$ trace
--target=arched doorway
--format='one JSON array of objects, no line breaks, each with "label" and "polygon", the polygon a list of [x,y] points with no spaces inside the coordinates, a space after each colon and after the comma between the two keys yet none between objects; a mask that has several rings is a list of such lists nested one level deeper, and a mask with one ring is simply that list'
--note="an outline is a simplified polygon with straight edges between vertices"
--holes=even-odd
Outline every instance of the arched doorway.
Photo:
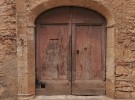
[{"label": "arched doorway", "polygon": [[73,94],[74,95],[105,95],[105,62],[106,28],[105,30],[106,21],[103,16],[91,10],[83,8],[77,7],[60,7],[58,8],[50,9],[44,13],[39,16],[36,21],[36,94],[49,95]]}]

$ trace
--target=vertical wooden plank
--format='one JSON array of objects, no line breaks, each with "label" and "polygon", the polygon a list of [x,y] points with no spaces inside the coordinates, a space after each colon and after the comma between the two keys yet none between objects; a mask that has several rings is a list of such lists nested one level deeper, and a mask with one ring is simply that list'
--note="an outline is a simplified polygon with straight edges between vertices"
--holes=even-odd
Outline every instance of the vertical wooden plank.
[{"label": "vertical wooden plank", "polygon": [[91,76],[90,72],[91,64],[90,65],[91,61],[91,53],[90,38],[90,26],[76,26],[76,63],[77,61],[76,66],[76,79],[89,79],[91,78],[90,74]]},{"label": "vertical wooden plank", "polygon": [[[72,77],[72,81],[71,82],[75,81],[76,77],[75,73],[76,75],[76,43],[75,45],[76,41],[76,31],[75,33],[76,29],[75,31],[76,26],[73,24],[72,25],[72,70],[71,68],[72,74],[71,72],[72,76],[71,79]],[[71,86],[71,88],[72,88],[72,87]]]},{"label": "vertical wooden plank", "polygon": [[105,82],[106,76],[106,51],[107,41],[106,43],[107,39],[107,34],[106,33],[107,29],[104,27],[106,27],[106,23],[105,22],[102,26],[102,30],[101,33],[102,31],[101,39],[102,53],[101,57],[102,55],[102,60],[101,58],[102,62],[102,64],[103,76],[102,78]]},{"label": "vertical wooden plank", "polygon": [[91,72],[92,78],[90,79],[95,80],[102,80],[103,75],[102,64],[102,40],[101,42],[102,36],[101,38],[102,32],[102,27],[100,26],[91,26],[91,64],[92,68],[91,66]]},{"label": "vertical wooden plank", "polygon": [[42,32],[42,31],[39,24],[38,26],[37,24],[36,29],[36,34],[37,32],[36,36],[36,80],[41,80],[41,75],[42,67],[40,57],[41,56],[37,55],[38,54],[40,54],[41,50],[40,52],[41,48],[40,49],[41,46],[40,45],[41,41],[40,43],[41,37],[40,33]]}]

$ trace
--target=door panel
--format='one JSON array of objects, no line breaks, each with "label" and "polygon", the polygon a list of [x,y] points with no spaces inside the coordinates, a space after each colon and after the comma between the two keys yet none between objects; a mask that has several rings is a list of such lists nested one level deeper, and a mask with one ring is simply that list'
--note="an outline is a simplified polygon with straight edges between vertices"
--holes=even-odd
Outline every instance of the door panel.
[{"label": "door panel", "polygon": [[69,80],[70,80],[70,75],[71,75],[69,70],[71,70],[69,67],[71,54],[69,36],[69,26],[67,25],[40,25],[37,30],[38,30],[37,45],[38,43],[37,52],[37,62],[36,62],[38,66],[37,69],[37,81],[41,82],[45,84],[44,94],[69,94],[70,92],[70,88],[71,88]]},{"label": "door panel", "polygon": [[103,79],[104,75],[103,76],[104,69],[102,65],[102,51],[101,42],[102,26],[94,26],[78,25],[74,27],[74,33],[72,34],[76,34],[74,38],[76,40],[75,43],[75,47],[73,51],[74,52],[73,56],[74,56],[73,62],[75,60],[73,68],[73,73],[72,90],[72,94],[79,95],[101,95],[105,94],[105,84]]},{"label": "door panel", "polygon": [[101,38],[102,34],[101,36],[102,32],[102,26],[91,26],[91,37],[92,35],[91,40],[91,64],[92,68],[91,66],[92,71],[91,74],[92,74],[92,78],[90,79],[95,80],[103,80],[104,76],[103,71],[104,73],[104,69],[102,65],[102,57],[103,59],[102,54],[102,36]]}]

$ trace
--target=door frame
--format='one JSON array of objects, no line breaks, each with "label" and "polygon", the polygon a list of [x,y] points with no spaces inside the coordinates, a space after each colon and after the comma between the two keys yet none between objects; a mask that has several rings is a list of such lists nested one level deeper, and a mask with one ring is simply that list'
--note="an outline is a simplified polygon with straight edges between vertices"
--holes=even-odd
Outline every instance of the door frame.
[{"label": "door frame", "polygon": [[[25,14],[17,13],[18,19],[19,20],[25,20],[27,23],[25,27],[24,22],[25,21],[18,21],[18,32],[22,34],[18,34],[18,38],[17,40],[18,44],[17,51],[17,55],[18,59],[17,60],[18,78],[18,98],[22,98],[26,97],[30,98],[34,96],[35,96],[35,23],[34,25],[35,20],[39,14],[51,8],[57,7],[60,6],[73,6],[84,7],[85,5],[85,8],[92,9],[98,12],[104,16],[106,16],[105,17],[107,21],[107,39],[106,64],[106,95],[113,98],[114,97],[115,89],[115,76],[114,72],[115,68],[115,60],[114,55],[115,57],[114,50],[114,19],[113,15],[110,10],[110,9],[101,4],[100,1],[96,1],[96,2],[92,0],[91,1],[87,0],[83,0],[84,4],[80,1],[73,0],[68,2],[66,2],[59,0],[50,0],[42,2],[41,2],[37,4],[33,8],[29,9],[27,13],[26,13],[28,17],[25,16]],[[18,7],[21,6],[21,3],[17,3]],[[19,70],[21,70],[21,74],[20,72]],[[26,43],[23,45],[21,44]],[[46,4],[46,8],[45,6]],[[21,29],[20,27],[21,25]],[[23,60],[22,58],[23,56]]]}]

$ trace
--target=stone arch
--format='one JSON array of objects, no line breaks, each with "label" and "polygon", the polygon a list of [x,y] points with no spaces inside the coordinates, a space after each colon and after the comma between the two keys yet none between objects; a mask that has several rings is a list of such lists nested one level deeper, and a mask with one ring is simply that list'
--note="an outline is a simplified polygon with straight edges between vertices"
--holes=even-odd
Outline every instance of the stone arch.
[{"label": "stone arch", "polygon": [[28,17],[29,23],[29,24],[33,24],[34,26],[34,22],[39,15],[45,11],[51,8],[53,8],[63,6],[73,6],[82,7],[86,8],[91,9],[99,13],[105,17],[107,21],[107,26],[109,27],[114,25],[114,19],[113,15],[108,8],[104,6],[101,2],[94,0],[77,0],[79,1],[73,0],[66,0],[68,1],[64,0],[44,0],[46,1],[42,2],[39,4],[33,7],[32,7],[28,10],[28,14],[29,18]]},{"label": "stone arch", "polygon": [[[22,99],[20,100],[24,100],[22,98],[30,97],[35,95],[35,21],[38,16],[45,11],[52,8],[63,6],[73,6],[82,7],[86,8],[91,9],[99,13],[105,17],[107,21],[107,42],[106,61],[106,95],[110,97],[114,97],[115,89],[115,79],[114,72],[115,68],[114,55],[114,19],[113,15],[109,9],[103,4],[98,0],[60,0],[40,0],[39,2],[41,3],[39,3],[29,7],[27,11],[27,17],[24,19],[27,20],[27,42],[28,44],[26,48],[27,54],[26,56],[27,60],[23,62],[26,62],[27,64],[27,69],[28,71],[25,76],[27,79],[23,81],[28,84],[24,84],[20,82],[22,81],[18,81],[18,88],[21,88],[26,87],[26,89],[22,92],[18,92],[18,97]],[[19,80],[25,75],[20,76],[18,74],[18,80]],[[19,61],[19,58],[18,63],[23,61]],[[42,2],[40,2],[40,1],[44,1]],[[23,27],[23,24],[22,25]]]}]

